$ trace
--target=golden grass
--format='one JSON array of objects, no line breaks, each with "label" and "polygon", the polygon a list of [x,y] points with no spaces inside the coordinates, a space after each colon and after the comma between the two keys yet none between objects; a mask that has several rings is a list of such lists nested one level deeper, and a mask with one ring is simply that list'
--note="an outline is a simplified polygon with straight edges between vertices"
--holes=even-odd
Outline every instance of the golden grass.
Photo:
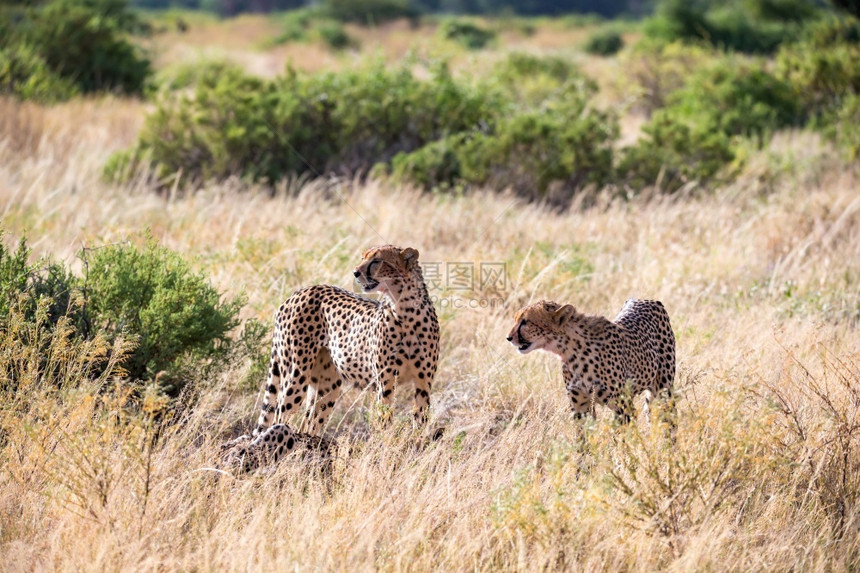
[{"label": "golden grass", "polygon": [[[594,206],[558,214],[504,195],[478,192],[464,196],[426,194],[373,182],[291,182],[274,195],[236,180],[212,185],[185,197],[159,196],[139,182],[118,188],[101,181],[101,168],[110,153],[133,142],[145,105],[110,98],[82,100],[47,109],[0,100],[0,214],[10,241],[26,233],[38,254],[51,252],[77,268],[77,250],[139,235],[147,226],[160,242],[193,258],[225,293],[247,292],[246,315],[265,319],[298,286],[324,282],[350,287],[350,272],[363,247],[387,242],[417,247],[425,263],[503,263],[508,277],[504,289],[435,289],[442,328],[440,371],[433,389],[431,429],[445,429],[437,442],[410,430],[406,395],[398,395],[395,424],[381,431],[366,416],[374,401],[353,391],[338,405],[326,431],[338,440],[340,450],[329,472],[290,459],[268,472],[231,478],[212,471],[219,444],[253,423],[257,392],[236,385],[248,371],[245,365],[198,383],[203,398],[153,444],[152,417],[160,403],[133,414],[123,409],[123,392],[103,394],[96,385],[73,386],[83,361],[99,346],[77,347],[65,339],[43,341],[43,358],[69,365],[67,387],[56,390],[25,363],[31,390],[0,406],[0,558],[4,570],[536,570],[853,570],[860,559],[858,408],[860,404],[860,206],[856,173],[815,136],[800,132],[784,132],[752,160],[739,182],[709,194],[616,201],[600,196]],[[582,426],[568,415],[558,362],[548,355],[518,356],[504,339],[516,308],[539,297],[571,302],[584,311],[613,316],[628,296],[662,299],[678,337],[678,423],[675,441],[644,419],[620,429],[605,412]],[[6,369],[22,336],[11,329],[2,332],[0,367]]]}]

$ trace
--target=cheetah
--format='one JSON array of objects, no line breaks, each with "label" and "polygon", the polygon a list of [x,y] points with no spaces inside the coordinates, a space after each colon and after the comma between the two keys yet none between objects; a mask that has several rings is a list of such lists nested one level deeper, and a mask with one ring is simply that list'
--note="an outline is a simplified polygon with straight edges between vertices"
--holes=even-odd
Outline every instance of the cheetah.
[{"label": "cheetah", "polygon": [[522,354],[542,349],[558,355],[562,362],[562,372],[572,411],[577,419],[594,410],[592,405],[599,404],[609,407],[621,421],[628,422],[632,413],[631,398],[645,391],[645,409],[647,413],[651,396],[662,392],[671,397],[675,372],[675,339],[666,310],[660,301],[629,299],[613,322],[599,316],[582,314],[569,304],[562,305],[548,301],[540,301],[522,309],[515,315],[515,325],[506,338]]},{"label": "cheetah", "polygon": [[[439,326],[433,303],[425,285],[416,249],[386,245],[365,251],[362,260],[352,273],[364,292],[377,292],[382,295],[379,301],[362,297],[335,286],[317,285],[304,288],[291,295],[276,311],[272,350],[260,416],[252,436],[243,436],[230,443],[239,448],[230,456],[263,459],[273,463],[294,449],[304,431],[311,435],[319,435],[342,390],[352,386],[363,388],[375,385],[379,402],[389,405],[395,385],[410,380],[414,388],[414,421],[419,426],[426,421],[432,383],[436,373],[439,350]],[[304,418],[297,433],[281,421],[301,406],[308,396]]]}]

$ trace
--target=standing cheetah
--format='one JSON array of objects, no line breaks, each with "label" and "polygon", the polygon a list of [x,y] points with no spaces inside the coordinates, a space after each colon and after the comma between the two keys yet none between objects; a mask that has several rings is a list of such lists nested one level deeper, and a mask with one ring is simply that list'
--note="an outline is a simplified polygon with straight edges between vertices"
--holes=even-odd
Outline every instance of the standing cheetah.
[{"label": "standing cheetah", "polygon": [[573,306],[541,301],[521,309],[515,316],[516,324],[506,338],[523,354],[539,349],[557,354],[562,362],[562,371],[572,410],[578,418],[592,410],[593,404],[602,404],[612,409],[621,420],[629,421],[632,410],[629,399],[641,392],[646,391],[646,412],[652,395],[661,392],[671,394],[675,373],[675,339],[666,310],[660,301],[629,299],[613,322],[599,316],[580,314]]},{"label": "standing cheetah", "polygon": [[293,449],[301,436],[280,421],[302,405],[310,393],[301,429],[314,436],[320,433],[335,403],[345,387],[354,386],[364,388],[375,384],[379,401],[388,405],[396,383],[408,381],[414,385],[414,419],[419,425],[425,422],[429,405],[429,396],[438,361],[439,327],[433,304],[429,296],[418,261],[419,252],[412,248],[402,249],[389,245],[367,250],[353,274],[365,292],[378,292],[383,295],[380,301],[370,300],[334,286],[318,285],[301,289],[289,297],[276,312],[272,351],[260,416],[252,438],[246,435],[230,443],[243,445],[231,454],[231,458],[264,459],[272,463]]}]

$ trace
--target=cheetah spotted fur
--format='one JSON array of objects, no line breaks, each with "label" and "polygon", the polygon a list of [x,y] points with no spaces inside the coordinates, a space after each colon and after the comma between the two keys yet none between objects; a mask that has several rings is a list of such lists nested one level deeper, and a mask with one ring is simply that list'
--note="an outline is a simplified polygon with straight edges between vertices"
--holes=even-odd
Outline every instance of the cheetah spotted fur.
[{"label": "cheetah spotted fur", "polygon": [[662,392],[671,396],[675,372],[675,339],[666,310],[660,301],[631,299],[627,301],[617,317],[612,322],[603,317],[586,315],[578,312],[573,306],[541,301],[521,309],[515,316],[515,324],[506,338],[522,354],[541,349],[557,354],[562,362],[562,373],[572,410],[578,418],[593,411],[593,405],[600,404],[611,408],[622,421],[629,421],[632,411],[629,399],[641,392],[645,392],[645,411],[652,396]]},{"label": "cheetah spotted fur", "polygon": [[[253,436],[243,436],[231,442],[230,462],[246,469],[264,463],[274,463],[297,447],[305,435],[319,435],[339,396],[346,388],[375,386],[379,402],[389,405],[396,383],[411,382],[414,388],[414,421],[420,425],[426,421],[430,393],[438,362],[439,325],[418,261],[419,252],[412,248],[402,249],[389,245],[367,250],[353,274],[365,292],[379,292],[382,296],[380,301],[368,299],[334,286],[317,285],[298,290],[284,302],[276,313],[272,351],[260,414]],[[305,403],[305,413],[301,428],[295,433],[282,421]]]}]

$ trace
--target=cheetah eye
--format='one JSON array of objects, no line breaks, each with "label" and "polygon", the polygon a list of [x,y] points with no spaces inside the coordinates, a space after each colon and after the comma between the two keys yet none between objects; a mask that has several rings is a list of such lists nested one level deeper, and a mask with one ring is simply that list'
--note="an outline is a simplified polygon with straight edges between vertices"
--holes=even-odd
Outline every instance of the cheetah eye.
[{"label": "cheetah eye", "polygon": [[368,273],[372,273],[374,266],[380,263],[381,262],[377,260],[373,260],[369,263],[368,268]]}]

